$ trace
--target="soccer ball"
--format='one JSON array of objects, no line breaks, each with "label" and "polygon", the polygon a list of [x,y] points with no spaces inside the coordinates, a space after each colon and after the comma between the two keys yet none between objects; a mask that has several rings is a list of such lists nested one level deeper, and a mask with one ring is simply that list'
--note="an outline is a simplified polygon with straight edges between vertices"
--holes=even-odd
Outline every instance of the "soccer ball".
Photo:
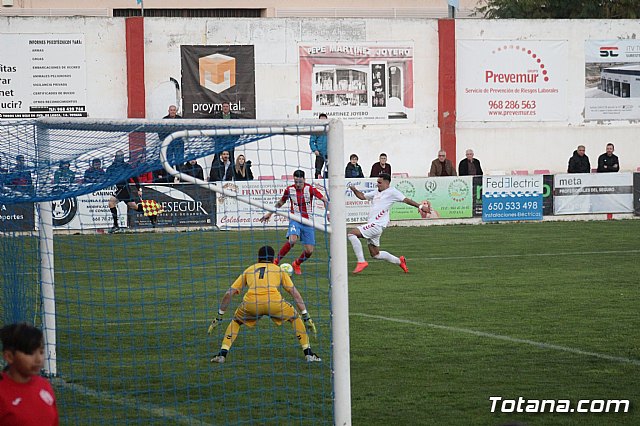
[{"label": "soccer ball", "polygon": [[291,276],[292,275],[294,271],[292,265],[288,263],[282,263],[284,264],[280,264],[280,267],[281,271],[285,272],[289,275]]}]

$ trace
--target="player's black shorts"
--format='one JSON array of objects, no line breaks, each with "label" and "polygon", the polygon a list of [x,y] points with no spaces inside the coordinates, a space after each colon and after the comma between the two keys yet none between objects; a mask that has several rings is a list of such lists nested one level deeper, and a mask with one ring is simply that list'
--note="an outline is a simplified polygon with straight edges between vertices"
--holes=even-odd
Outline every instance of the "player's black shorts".
[{"label": "player's black shorts", "polygon": [[113,194],[115,198],[119,201],[127,202],[136,201],[131,193],[128,185],[126,185],[122,187],[117,187],[116,192]]}]

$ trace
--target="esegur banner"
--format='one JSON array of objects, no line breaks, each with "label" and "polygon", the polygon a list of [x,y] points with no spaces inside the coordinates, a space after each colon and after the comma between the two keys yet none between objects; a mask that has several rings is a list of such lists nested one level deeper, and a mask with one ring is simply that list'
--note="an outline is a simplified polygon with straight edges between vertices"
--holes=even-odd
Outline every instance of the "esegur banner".
[{"label": "esegur banner", "polygon": [[231,111],[231,118],[256,119],[254,46],[250,45],[190,46],[184,44],[181,48],[182,78],[182,101],[183,117],[188,118],[221,118],[222,102],[229,102]]},{"label": "esegur banner", "polygon": [[299,45],[300,84],[300,118],[315,118],[321,113],[325,113],[330,118],[338,118],[356,123],[395,122],[414,122],[413,58],[414,50],[412,42],[346,43],[323,43]]},{"label": "esegur banner", "polygon": [[473,122],[556,121],[565,121],[568,116],[567,88],[568,82],[568,41],[517,40],[457,40],[456,72],[457,120]]}]

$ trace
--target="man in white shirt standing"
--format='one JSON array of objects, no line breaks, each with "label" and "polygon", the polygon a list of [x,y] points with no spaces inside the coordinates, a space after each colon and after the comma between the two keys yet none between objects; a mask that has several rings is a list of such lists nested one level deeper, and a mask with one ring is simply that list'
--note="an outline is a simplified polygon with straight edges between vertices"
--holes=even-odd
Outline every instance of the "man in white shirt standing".
[{"label": "man in white shirt standing", "polygon": [[369,251],[373,258],[386,261],[400,266],[404,272],[408,273],[405,256],[397,257],[386,251],[380,251],[380,236],[390,220],[390,208],[396,202],[402,202],[417,208],[423,213],[431,213],[431,208],[429,202],[420,204],[411,199],[406,197],[398,189],[390,187],[391,179],[390,174],[382,173],[377,180],[377,190],[368,191],[363,193],[353,186],[349,187],[359,200],[372,200],[367,223],[356,228],[348,231],[348,238],[351,243],[357,259],[357,265],[353,272],[355,274],[360,273],[369,265],[365,260],[362,246],[359,237],[367,240]]}]

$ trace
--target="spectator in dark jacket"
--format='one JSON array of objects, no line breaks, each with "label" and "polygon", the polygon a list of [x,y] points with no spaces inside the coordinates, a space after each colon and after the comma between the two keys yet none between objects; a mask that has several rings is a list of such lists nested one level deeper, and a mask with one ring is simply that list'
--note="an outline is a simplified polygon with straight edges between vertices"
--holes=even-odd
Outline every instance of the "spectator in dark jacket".
[{"label": "spectator in dark jacket", "polygon": [[613,154],[614,150],[614,146],[611,142],[606,145],[606,152],[600,155],[598,159],[598,166],[597,171],[598,173],[611,172],[619,172],[619,161],[617,155]]},{"label": "spectator in dark jacket", "polygon": [[216,181],[232,181],[234,176],[234,168],[232,163],[229,158],[230,158],[229,151],[224,150],[221,154],[218,159],[214,160],[210,173],[209,181],[213,182]]},{"label": "spectator in dark jacket", "polygon": [[345,178],[364,178],[363,172],[361,167],[358,163],[358,156],[355,154],[351,154],[349,163],[347,163],[345,170]]},{"label": "spectator in dark jacket", "polygon": [[202,167],[198,163],[196,159],[191,159],[184,164],[180,169],[181,173],[194,177],[201,180],[204,180],[204,173]]},{"label": "spectator in dark jacket", "polygon": [[585,153],[586,150],[584,145],[579,145],[573,153],[572,157],[569,158],[567,173],[590,173],[591,169],[590,162],[588,157]]},{"label": "spectator in dark jacket", "polygon": [[470,176],[483,175],[483,173],[479,160],[474,158],[474,151],[468,148],[465,153],[466,158],[460,161],[458,168],[459,176]]},{"label": "spectator in dark jacket", "polygon": [[101,160],[98,158],[93,159],[89,168],[85,170],[84,175],[84,183],[97,183],[103,181],[105,176],[105,171],[101,165]]},{"label": "spectator in dark jacket", "polygon": [[236,181],[246,181],[253,180],[254,178],[251,168],[251,161],[247,161],[244,155],[240,154],[236,160],[234,171],[234,176]]}]

